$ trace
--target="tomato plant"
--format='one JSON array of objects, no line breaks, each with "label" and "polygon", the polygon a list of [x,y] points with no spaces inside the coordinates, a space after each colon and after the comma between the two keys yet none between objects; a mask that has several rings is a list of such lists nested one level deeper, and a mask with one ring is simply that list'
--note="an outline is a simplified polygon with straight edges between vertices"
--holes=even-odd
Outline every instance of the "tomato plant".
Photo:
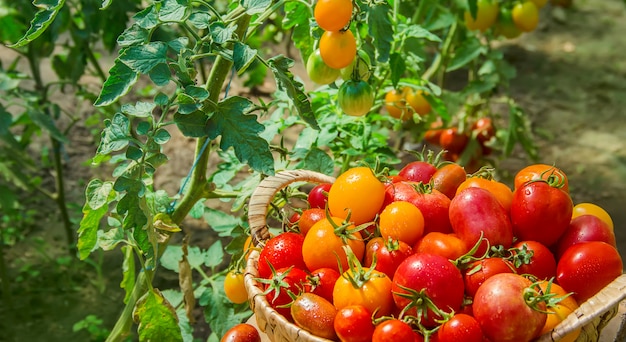
[{"label": "tomato plant", "polygon": [[355,81],[351,80],[348,80],[341,84],[338,94],[338,103],[343,112],[352,116],[362,116],[368,113],[371,109],[374,103],[374,93],[372,88],[366,81],[360,80]]}]

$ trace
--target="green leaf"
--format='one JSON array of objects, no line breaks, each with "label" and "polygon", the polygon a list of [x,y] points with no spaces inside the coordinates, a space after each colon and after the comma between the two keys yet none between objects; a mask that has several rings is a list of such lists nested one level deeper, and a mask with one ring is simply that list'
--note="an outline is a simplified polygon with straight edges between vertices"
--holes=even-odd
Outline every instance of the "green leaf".
[{"label": "green leaf", "polygon": [[135,257],[133,249],[131,246],[124,246],[120,249],[124,255],[124,259],[122,267],[123,274],[123,278],[119,286],[125,290],[124,304],[126,304],[130,298],[135,284]]},{"label": "green leaf", "polygon": [[99,230],[98,242],[98,246],[104,250],[109,251],[115,248],[117,245],[125,240],[125,235],[124,230],[120,227],[115,227],[110,229],[106,232]]},{"label": "green leaf", "polygon": [[409,37],[421,39],[425,39],[429,40],[433,42],[441,42],[441,38],[427,30],[423,27],[419,25],[409,25],[402,33],[407,36]]},{"label": "green leaf", "polygon": [[214,242],[204,254],[204,263],[207,267],[211,268],[219,266],[223,262],[224,256],[224,249],[221,240],[216,240],[218,241]]},{"label": "green leaf", "polygon": [[49,26],[53,21],[65,3],[65,0],[34,0],[33,4],[40,9],[32,20],[29,29],[19,41],[9,47],[21,47],[26,45],[41,35]]},{"label": "green leaf", "polygon": [[61,132],[56,126],[54,121],[51,116],[47,115],[42,112],[38,110],[33,109],[26,112],[30,119],[39,127],[47,131],[54,139],[63,143],[67,143],[70,141]]},{"label": "green leaf", "polygon": [[99,154],[106,154],[123,149],[128,145],[130,137],[130,123],[127,117],[120,113],[116,113],[111,120],[105,119],[105,128],[101,135],[101,140],[96,153]]},{"label": "green leaf", "polygon": [[150,117],[156,105],[155,103],[147,102],[137,101],[135,105],[129,104],[123,104],[121,108],[121,112],[125,114],[137,117]]},{"label": "green leaf", "polygon": [[138,25],[143,28],[148,30],[152,29],[158,25],[158,18],[155,7],[154,5],[151,5],[134,15],[133,18]]},{"label": "green leaf", "polygon": [[241,225],[241,219],[237,217],[228,214],[222,211],[206,207],[205,206],[204,214],[204,218],[208,225],[220,236],[230,236],[231,232],[238,226]]},{"label": "green leaf", "polygon": [[272,4],[272,0],[242,0],[241,3],[242,7],[246,8],[246,13],[250,15],[253,15],[262,13]]},{"label": "green leaf", "polygon": [[155,132],[154,139],[156,143],[161,145],[166,143],[170,140],[171,136],[169,132],[165,129],[161,128]]},{"label": "green leaf", "polygon": [[468,6],[469,11],[472,17],[472,18],[476,19],[477,15],[478,8],[477,5],[478,0],[467,0]]},{"label": "green leaf", "polygon": [[240,42],[235,42],[233,50],[233,58],[234,66],[236,70],[238,75],[242,75],[254,60],[257,54],[257,50],[251,48],[247,45]]},{"label": "green leaf", "polygon": [[454,53],[449,65],[446,69],[447,72],[450,72],[459,69],[463,67],[475,59],[482,54],[487,53],[487,47],[482,45],[478,39],[473,38],[469,38],[463,41],[462,43]]},{"label": "green leaf", "polygon": [[167,22],[183,22],[188,15],[189,3],[187,0],[164,0],[161,4],[161,6],[158,12],[158,17],[160,21]]},{"label": "green leaf", "polygon": [[333,174],[334,170],[334,162],[332,158],[325,152],[317,148],[311,148],[306,154],[304,159],[298,164],[297,169],[305,169],[315,171],[326,174]]},{"label": "green leaf", "polygon": [[86,196],[87,202],[90,208],[95,210],[105,205],[109,202],[112,190],[113,190],[113,183],[109,181],[104,182],[98,179],[92,179],[89,183],[86,188]]},{"label": "green leaf", "polygon": [[139,161],[143,156],[144,155],[142,150],[138,147],[133,145],[129,145],[126,151],[126,158],[136,161]]},{"label": "green leaf", "polygon": [[389,65],[391,70],[391,81],[394,89],[396,89],[400,80],[406,69],[406,65],[403,56],[398,53],[393,52],[390,56],[390,61]]},{"label": "green leaf", "polygon": [[189,137],[198,138],[207,136],[208,132],[208,116],[203,112],[199,111],[195,111],[189,114],[174,113],[174,120],[176,125],[183,135]]},{"label": "green leaf", "polygon": [[166,269],[173,271],[178,273],[179,269],[179,262],[182,258],[183,253],[181,245],[168,245],[162,255],[160,259],[160,265]]},{"label": "green leaf", "polygon": [[301,2],[291,1],[285,3],[284,8],[285,13],[282,24],[284,30],[292,29],[292,40],[294,41],[295,45],[300,51],[302,56],[309,56],[313,51],[314,39],[311,33],[312,27],[310,23],[312,16],[311,8]]},{"label": "green leaf", "polygon": [[277,83],[278,89],[286,93],[294,104],[299,115],[304,121],[315,129],[319,129],[319,126],[316,120],[315,115],[311,107],[311,103],[304,90],[304,85],[296,80],[293,75],[289,70],[294,64],[294,61],[288,58],[279,55],[268,60],[268,63],[273,73]]},{"label": "green leaf", "polygon": [[162,87],[167,85],[171,79],[171,72],[167,64],[161,63],[156,65],[153,69],[150,70],[149,75],[150,79],[158,86]]},{"label": "green leaf", "polygon": [[137,46],[131,46],[123,50],[118,59],[134,71],[143,74],[149,73],[153,68],[159,64],[167,64],[166,55],[168,47],[166,43],[158,41],[157,41]]},{"label": "green leaf", "polygon": [[139,74],[131,69],[118,59],[116,59],[114,66],[109,70],[110,75],[104,83],[100,93],[94,104],[96,106],[106,106],[113,103],[128,92],[138,79]]},{"label": "green leaf", "polygon": [[89,207],[88,203],[85,203],[82,212],[83,212],[83,216],[80,222],[78,232],[78,238],[77,247],[79,254],[81,260],[85,260],[89,255],[96,245],[98,238],[97,233],[101,221],[108,211],[108,206],[102,206],[95,210]]},{"label": "green leaf", "polygon": [[212,332],[213,332],[219,336],[223,336],[233,325],[240,323],[250,315],[250,311],[242,312],[236,312],[234,306],[229,301],[221,289],[222,285],[218,283],[204,292],[200,298],[200,303],[205,309],[204,313],[206,322],[208,322]]},{"label": "green leaf", "polygon": [[213,41],[218,44],[223,44],[229,41],[233,37],[236,27],[231,26],[225,27],[223,22],[213,22],[210,26],[210,33]]},{"label": "green leaf", "polygon": [[391,49],[391,45],[394,37],[393,27],[390,18],[391,9],[388,4],[384,4],[377,4],[369,8],[367,16],[368,20],[368,27],[369,35],[373,38],[373,42],[376,48],[377,55],[377,60],[382,63],[386,62],[389,58]]},{"label": "green leaf", "polygon": [[138,324],[138,329],[139,341],[170,341],[172,342],[183,341],[177,318],[176,311],[165,299],[161,294],[157,288],[149,291],[138,302],[133,313],[133,318]]},{"label": "green leaf", "polygon": [[243,163],[249,164],[252,169],[270,175],[274,173],[274,160],[267,141],[259,136],[259,133],[263,131],[264,126],[257,121],[256,115],[247,114],[254,109],[254,104],[249,100],[245,98],[237,96],[233,96],[225,99],[218,104],[218,109],[209,120],[208,134],[210,139],[215,139],[221,135],[220,144],[221,149],[226,150],[232,147],[238,159]]},{"label": "green leaf", "polygon": [[200,29],[205,29],[209,27],[209,24],[211,20],[211,18],[209,14],[205,12],[195,12],[190,15],[188,22],[192,24],[195,28]]}]

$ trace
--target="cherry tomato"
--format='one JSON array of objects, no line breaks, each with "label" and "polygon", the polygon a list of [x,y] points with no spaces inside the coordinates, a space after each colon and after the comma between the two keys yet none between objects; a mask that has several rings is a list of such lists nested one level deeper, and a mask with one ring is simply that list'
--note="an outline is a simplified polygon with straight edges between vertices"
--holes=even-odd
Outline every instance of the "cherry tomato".
[{"label": "cherry tomato", "polygon": [[302,269],[307,269],[302,256],[302,252],[304,237],[300,234],[292,232],[285,232],[269,239],[263,248],[260,253],[258,266],[259,276],[266,279],[271,277],[272,273],[270,265],[275,269],[292,266]]},{"label": "cherry tomato", "polygon": [[579,303],[586,301],[620,275],[622,274],[623,266],[621,257],[617,250],[612,246],[604,242],[598,241],[591,241],[573,245],[564,252],[557,264],[557,270],[556,281],[567,291],[575,293],[573,295]]},{"label": "cherry tomato", "polygon": [[[423,303],[423,298],[418,294],[423,292],[437,307],[446,312],[459,311],[463,302],[464,294],[464,287],[463,278],[459,269],[446,258],[440,255],[424,253],[417,253],[410,256],[399,265],[394,275],[392,285],[393,299],[398,309],[402,309],[413,303]],[[432,328],[437,325],[436,321],[443,318],[429,307],[421,307],[426,313],[422,315],[421,322],[424,326]],[[417,310],[415,306],[405,311],[409,315],[417,316]]]},{"label": "cherry tomato", "polygon": [[398,118],[398,119],[407,120],[411,117],[409,114],[408,107],[404,92],[396,89],[392,89],[385,94],[384,103],[385,101],[385,108],[391,117]]},{"label": "cherry tomato", "polygon": [[568,227],[572,217],[573,203],[568,193],[557,187],[555,187],[546,181],[540,180],[528,182],[515,190],[511,204],[510,216],[514,231],[515,236],[522,240],[530,240],[537,241],[547,246],[550,246],[558,241],[558,240]]},{"label": "cherry tomato", "polygon": [[411,203],[419,209],[424,217],[424,234],[433,231],[439,231],[445,233],[453,232],[450,223],[450,219],[448,212],[450,204],[450,199],[445,195],[437,190],[433,189],[429,184],[423,184],[412,182],[399,182],[393,184],[387,188],[387,199],[391,201],[406,201]]},{"label": "cherry tomato", "polygon": [[319,27],[326,31],[338,31],[346,26],[351,21],[353,6],[351,0],[318,0],[314,9],[314,16]]},{"label": "cherry tomato", "polygon": [[414,161],[409,163],[402,167],[398,174],[400,176],[409,181],[416,182],[429,183],[433,175],[437,172],[436,166],[426,161]]},{"label": "cherry tomato", "polygon": [[255,327],[250,324],[246,323],[241,323],[236,325],[229,329],[221,339],[220,342],[261,342],[261,338],[259,332]]},{"label": "cherry tomato", "polygon": [[405,322],[398,319],[390,319],[384,321],[376,326],[372,338],[372,342],[383,342],[414,341],[415,337],[415,333],[412,329],[410,325]]},{"label": "cherry tomato", "polygon": [[597,217],[592,215],[583,215],[572,219],[568,227],[557,242],[554,248],[556,251],[556,257],[560,258],[567,248],[578,243],[592,241],[602,241],[607,243],[616,248],[617,248],[615,234],[604,221]]},{"label": "cherry tomato", "polygon": [[552,177],[554,183],[564,191],[569,193],[568,179],[566,174],[562,170],[551,165],[543,164],[531,164],[518,171],[514,178],[514,190],[520,187],[528,181],[542,179],[547,180]]},{"label": "cherry tomato", "polygon": [[415,112],[421,116],[428,114],[432,109],[430,104],[424,95],[426,93],[422,90],[414,90],[409,87],[404,87],[404,96],[408,104]]},{"label": "cherry tomato", "polygon": [[342,79],[346,80],[360,80],[367,81],[371,75],[371,61],[369,55],[363,50],[359,50],[355,58],[352,63],[348,66],[341,69],[341,75]]},{"label": "cherry tomato", "polygon": [[[541,332],[540,335],[550,332],[569,315],[573,312],[573,310],[563,305],[557,304],[547,308],[548,316],[547,314],[547,319]],[[573,342],[577,339],[581,332],[582,328],[579,327],[559,340],[559,342]]]},{"label": "cherry tomato", "polygon": [[324,61],[321,56],[319,49],[317,49],[311,53],[307,59],[306,67],[307,73],[310,79],[314,82],[321,85],[329,84],[335,81],[338,77],[340,73],[339,70],[329,67]]},{"label": "cherry tomato", "polygon": [[341,342],[368,342],[372,341],[374,331],[375,327],[372,321],[372,314],[368,309],[361,305],[350,305],[338,310],[334,320],[334,328]]},{"label": "cherry tomato", "polygon": [[317,222],[321,220],[326,219],[326,213],[324,209],[318,208],[310,208],[302,211],[298,220],[298,227],[301,235],[305,236],[313,225]]},{"label": "cherry tomato", "polygon": [[376,260],[375,269],[386,274],[391,279],[400,263],[413,253],[412,247],[406,243],[402,241],[390,239],[386,239],[381,237],[375,237],[366,243],[366,250],[363,265],[366,267],[372,267],[375,258]]},{"label": "cherry tomato", "polygon": [[243,303],[247,301],[247,292],[245,287],[243,270],[237,270],[233,269],[226,274],[223,285],[225,294],[228,299],[235,304],[239,304]]},{"label": "cherry tomato", "polygon": [[502,36],[509,39],[513,39],[518,37],[523,33],[515,24],[512,17],[512,13],[511,9],[503,7],[501,10],[497,20],[494,26],[494,33],[497,35]]},{"label": "cherry tomato", "polygon": [[341,84],[338,93],[338,103],[343,112],[352,116],[362,116],[368,113],[374,104],[374,92],[372,87],[366,82],[362,80],[352,81],[354,80],[348,80]]},{"label": "cherry tomato", "polygon": [[467,295],[473,297],[478,289],[487,279],[496,274],[503,273],[516,273],[512,263],[504,259],[497,257],[492,257],[474,261],[467,268],[464,273],[465,290]]},{"label": "cherry tomato", "polygon": [[[337,281],[334,288],[333,295],[335,307],[339,310],[345,307],[353,305],[362,305],[370,312],[374,313],[375,317],[379,317],[386,316],[390,314],[394,305],[391,289],[392,286],[391,281],[384,273],[367,268],[363,268],[361,273],[354,273],[357,272],[348,268]],[[349,279],[359,279],[357,288]],[[369,276],[364,276],[367,272],[371,272]]]},{"label": "cherry tomato", "polygon": [[464,18],[466,25],[469,30],[479,30],[482,32],[484,32],[492,26],[495,22],[499,12],[499,7],[497,1],[489,0],[477,0],[477,9],[476,18],[473,18],[469,11],[464,12]]},{"label": "cherry tomato", "polygon": [[272,308],[289,320],[292,321],[291,312],[288,306],[293,302],[293,300],[290,294],[298,295],[309,290],[306,272],[301,269],[293,267],[284,267],[276,270],[271,277],[271,281],[265,285],[266,297]]},{"label": "cherry tomato", "polygon": [[449,163],[437,169],[437,171],[432,175],[431,179],[433,183],[433,188],[441,192],[451,199],[455,196],[458,188],[467,179],[467,175],[464,168],[458,164],[454,163]]},{"label": "cherry tomato", "polygon": [[537,301],[535,309],[526,302],[526,292],[531,291],[539,293],[539,289],[533,289],[532,282],[520,275],[512,273],[500,273],[489,278],[479,287],[474,297],[473,308],[474,316],[479,323],[485,336],[491,341],[530,341],[537,337],[541,331],[547,318],[545,301]]},{"label": "cherry tomato", "polygon": [[576,218],[576,217],[588,214],[596,216],[609,225],[610,229],[614,231],[614,224],[611,217],[605,209],[595,204],[582,202],[584,203],[579,203],[574,206],[572,215],[572,219]]},{"label": "cherry tomato", "polygon": [[312,293],[302,293],[294,300],[290,307],[291,316],[296,324],[305,330],[317,336],[332,340],[336,339],[337,336],[334,329],[334,321],[337,311],[331,302],[322,297]]},{"label": "cherry tomato", "polygon": [[518,274],[530,274],[539,279],[552,279],[556,274],[556,259],[554,255],[548,247],[536,241],[518,241],[513,246],[513,247],[522,251],[533,252],[528,263],[515,264]]},{"label": "cherry tomato", "polygon": [[539,18],[539,12],[537,6],[531,1],[524,1],[526,2],[521,2],[515,5],[512,10],[512,17],[515,24],[521,31],[525,32],[529,32],[534,30],[538,26]]},{"label": "cherry tomato", "polygon": [[330,183],[322,183],[317,185],[308,193],[307,198],[308,203],[310,208],[318,208],[325,209],[328,197],[328,193],[332,184]]},{"label": "cherry tomato", "polygon": [[444,323],[443,323],[436,333],[440,342],[453,342],[457,341],[470,342],[483,342],[485,338],[479,323],[474,317],[463,313],[457,313]]},{"label": "cherry tomato", "polygon": [[350,217],[350,221],[357,225],[372,221],[380,211],[385,197],[385,186],[374,174],[372,170],[366,167],[354,167],[339,175],[329,191],[328,200],[328,207],[332,215],[342,218]]},{"label": "cherry tomato", "polygon": [[430,253],[440,255],[451,260],[455,260],[467,253],[469,249],[461,239],[456,234],[452,233],[430,232],[421,238],[413,248],[416,253]]},{"label": "cherry tomato", "polygon": [[[309,270],[313,270],[321,268],[330,268],[340,272],[340,267],[344,270],[348,268],[348,264],[346,252],[343,248],[347,244],[360,261],[364,254],[365,244],[359,231],[349,233],[356,228],[352,225],[342,225],[343,219],[336,217],[327,217],[326,219],[316,222],[305,236],[301,251],[304,262]],[[336,227],[344,226],[340,231],[336,231]]]},{"label": "cherry tomato", "polygon": [[457,194],[469,187],[475,187],[482,188],[487,190],[495,196],[498,201],[503,207],[507,213],[510,212],[511,204],[513,196],[513,191],[505,184],[501,182],[495,180],[478,177],[468,177],[465,181],[458,186],[457,190]]},{"label": "cherry tomato", "polygon": [[346,67],[352,63],[356,54],[356,41],[354,35],[349,29],[345,31],[327,31],[320,37],[319,46],[320,54],[324,62],[330,67],[336,69],[340,69]]},{"label": "cherry tomato", "polygon": [[325,298],[332,303],[333,301],[333,292],[334,286],[337,280],[340,276],[339,272],[333,269],[329,268],[321,268],[316,270],[313,270],[308,278],[311,285],[311,292]]},{"label": "cherry tomato", "polygon": [[384,239],[390,238],[402,241],[409,245],[414,245],[423,234],[424,230],[424,217],[419,209],[414,205],[405,201],[394,201],[385,207],[381,213],[379,219],[379,228],[381,235]]},{"label": "cherry tomato", "polygon": [[463,152],[467,145],[469,141],[469,136],[464,133],[459,131],[457,127],[451,127],[453,128],[448,128],[443,131],[440,136],[439,145],[450,154],[459,154]]}]

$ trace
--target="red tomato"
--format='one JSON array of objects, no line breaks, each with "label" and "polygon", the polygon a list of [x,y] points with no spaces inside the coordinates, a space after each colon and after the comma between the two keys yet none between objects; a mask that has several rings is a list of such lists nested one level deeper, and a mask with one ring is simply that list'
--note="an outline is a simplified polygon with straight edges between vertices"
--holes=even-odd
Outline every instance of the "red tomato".
[{"label": "red tomato", "polygon": [[367,267],[371,267],[375,257],[376,261],[375,269],[386,274],[391,280],[399,264],[405,259],[413,253],[411,246],[404,242],[399,240],[388,239],[386,240],[381,237],[375,237],[366,244],[366,251],[363,266]]},{"label": "red tomato", "polygon": [[428,162],[424,161],[414,161],[406,165],[400,170],[398,175],[404,178],[409,181],[417,182],[428,183],[437,169],[434,165]]},{"label": "red tomato", "polygon": [[271,282],[265,286],[266,296],[267,300],[275,310],[286,318],[291,321],[292,319],[290,308],[287,306],[294,301],[293,300],[289,293],[297,295],[301,293],[309,291],[309,289],[306,272],[301,269],[293,267],[284,267],[276,270],[274,275],[271,278]]},{"label": "red tomato", "polygon": [[[393,278],[392,286],[393,298],[397,308],[402,309],[410,305],[421,304],[420,308],[426,312],[421,318],[421,322],[424,326],[432,328],[437,325],[436,320],[442,319],[441,315],[435,312],[429,307],[425,306],[424,300],[419,293],[423,292],[440,310],[448,312],[460,310],[464,297],[464,288],[463,277],[457,267],[444,257],[434,254],[418,253],[410,256],[399,265]],[[409,315],[418,316],[418,310],[414,306],[405,312]],[[408,292],[408,288],[414,292]]]},{"label": "red tomato", "polygon": [[328,193],[332,185],[331,183],[322,183],[315,186],[309,193],[307,197],[307,200],[309,204],[310,208],[319,208],[324,209],[326,206],[328,198]]},{"label": "red tomato", "polygon": [[255,327],[250,324],[245,323],[237,324],[227,331],[223,337],[221,338],[220,342],[261,342],[261,338],[259,332]]},{"label": "red tomato", "polygon": [[[488,239],[490,246],[501,245],[505,248],[509,248],[512,244],[513,238],[513,233],[509,217],[505,210],[494,195],[488,191],[484,189],[476,187],[469,187],[456,195],[451,201],[449,214],[452,227],[454,231],[467,246],[475,246],[481,237]],[[487,249],[487,243],[482,240],[481,247],[477,250],[476,255],[482,255]]]},{"label": "red tomato", "polygon": [[308,277],[311,287],[310,291],[324,298],[333,304],[333,292],[334,286],[337,280],[340,276],[339,272],[333,269],[329,268],[320,268],[311,272],[310,276]]},{"label": "red tomato", "polygon": [[515,236],[522,240],[530,240],[537,241],[547,246],[550,246],[558,241],[558,240],[568,227],[572,217],[573,205],[572,201],[568,193],[557,187],[553,186],[547,181],[537,180],[532,182],[528,182],[515,190],[511,204],[511,210],[510,214]]},{"label": "red tomato", "polygon": [[510,211],[513,194],[512,190],[505,184],[501,182],[494,180],[485,178],[477,177],[469,177],[462,183],[458,186],[457,190],[457,194],[465,189],[469,187],[475,187],[482,188],[489,191],[496,197],[498,201],[504,208],[507,213]]},{"label": "red tomato", "polygon": [[580,304],[590,298],[616,278],[622,274],[623,266],[621,257],[617,250],[612,246],[604,242],[598,241],[590,241],[576,244],[567,249],[557,263],[557,270],[556,281],[567,291],[575,293],[573,295]]},{"label": "red tomato", "polygon": [[523,263],[515,264],[518,274],[530,274],[542,280],[550,279],[556,275],[556,261],[555,257],[548,247],[536,241],[518,241],[513,246],[514,248],[522,250],[524,249],[529,252],[533,252],[528,263]]},{"label": "red tomato", "polygon": [[592,215],[583,215],[572,219],[567,229],[560,238],[556,244],[555,248],[556,252],[556,257],[560,258],[567,248],[577,243],[593,241],[603,241],[617,248],[615,235],[612,229],[602,220],[596,216]]},{"label": "red tomato", "polygon": [[487,117],[484,117],[477,120],[472,126],[472,131],[476,132],[476,137],[478,141],[482,144],[492,139],[495,135],[495,129],[491,119]]},{"label": "red tomato", "polygon": [[326,213],[324,209],[318,208],[310,208],[302,211],[298,220],[298,228],[301,235],[305,236],[313,225],[317,222],[321,220],[326,219]]},{"label": "red tomato", "polygon": [[432,231],[437,231],[449,234],[452,230],[448,213],[450,203],[450,199],[445,195],[437,190],[432,189],[429,184],[421,184],[413,182],[399,182],[387,187],[387,200],[396,201],[404,201],[409,202],[416,206],[421,212],[424,217],[424,235]]},{"label": "red tomato", "polygon": [[440,168],[432,175],[431,179],[433,183],[433,188],[441,192],[451,199],[456,195],[457,188],[468,178],[464,168],[458,164],[454,163],[449,163]]},{"label": "red tomato", "polygon": [[457,342],[461,341],[466,342],[483,342],[485,338],[478,322],[475,318],[469,315],[461,313],[457,313],[444,323],[440,327],[437,332],[437,337],[440,342]]},{"label": "red tomato", "polygon": [[338,311],[334,321],[334,329],[341,342],[368,342],[372,340],[375,327],[372,320],[372,314],[363,305],[351,305],[343,308]]},{"label": "red tomato", "polygon": [[444,130],[440,136],[439,144],[443,149],[447,151],[451,154],[459,154],[463,152],[469,141],[469,136],[464,133],[459,131],[457,127],[453,127]]},{"label": "red tomato", "polygon": [[292,266],[305,270],[307,269],[302,256],[302,248],[304,240],[303,235],[292,232],[284,232],[268,240],[260,253],[258,266],[259,276],[266,279],[272,276],[270,265],[276,270],[280,268]]},{"label": "red tomato", "polygon": [[525,167],[517,172],[514,178],[514,187],[515,189],[519,188],[523,185],[529,181],[542,179],[547,180],[551,177],[561,182],[561,187],[564,191],[569,193],[568,179],[566,174],[560,169],[554,166],[545,164],[532,164]]},{"label": "red tomato", "polygon": [[430,253],[443,256],[451,260],[455,260],[467,253],[469,249],[461,239],[456,234],[452,233],[430,232],[421,238],[413,248],[416,253]]},{"label": "red tomato", "polygon": [[547,313],[541,312],[546,310],[545,302],[539,301],[535,310],[526,302],[525,293],[532,286],[532,282],[520,275],[512,273],[500,273],[489,278],[478,289],[474,298],[473,308],[474,316],[479,323],[485,336],[492,341],[509,342],[532,341],[541,331],[547,318]]},{"label": "red tomato", "polygon": [[403,321],[396,319],[389,319],[377,325],[374,331],[372,338],[372,342],[389,342],[410,341],[414,341],[415,337],[415,333],[412,329],[410,325]]},{"label": "red tomato", "polygon": [[468,296],[473,297],[478,289],[487,279],[496,274],[503,273],[516,273],[513,265],[510,261],[497,257],[490,257],[472,262],[467,268],[464,273],[465,291]]}]

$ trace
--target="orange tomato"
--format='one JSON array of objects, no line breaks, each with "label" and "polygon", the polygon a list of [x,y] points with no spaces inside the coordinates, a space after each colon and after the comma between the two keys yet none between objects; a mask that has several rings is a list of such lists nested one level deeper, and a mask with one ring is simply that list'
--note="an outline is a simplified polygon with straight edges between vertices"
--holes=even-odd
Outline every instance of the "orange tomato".
[{"label": "orange tomato", "polygon": [[389,114],[392,117],[404,120],[408,120],[410,117],[407,105],[407,102],[403,92],[399,90],[394,89],[387,92],[384,99],[385,103],[385,108]]},{"label": "orange tomato", "polygon": [[470,12],[466,11],[464,14],[464,18],[466,25],[469,30],[478,30],[484,32],[491,27],[495,23],[498,16],[499,10],[499,6],[497,1],[487,0],[477,0],[477,9],[476,18],[472,17]]},{"label": "orange tomato", "polygon": [[385,185],[376,177],[371,169],[367,167],[354,167],[339,175],[331,187],[328,193],[328,207],[331,215],[345,219],[349,216],[350,221],[357,225],[372,221],[380,211],[384,201],[385,195]]},{"label": "orange tomato", "polygon": [[405,201],[394,201],[386,206],[381,213],[379,219],[379,229],[382,237],[386,240],[390,237],[395,240],[400,240],[412,246],[424,234],[424,217],[419,209],[414,205]]},{"label": "orange tomato", "polygon": [[[348,264],[346,252],[343,248],[345,245],[349,246],[358,259],[362,260],[365,250],[365,244],[359,231],[349,234],[347,231],[355,229],[354,225],[345,225],[343,231],[338,234],[335,228],[343,225],[343,218],[335,217],[327,217],[327,219],[320,220],[313,225],[305,237],[302,249],[302,253],[304,262],[309,270],[315,270],[326,267],[333,269],[339,272],[348,268]],[[339,262],[341,266],[340,270]]]},{"label": "orange tomato", "polygon": [[579,216],[586,215],[593,215],[599,218],[606,223],[607,223],[613,232],[614,228],[614,224],[611,217],[606,210],[599,206],[595,204],[591,203],[578,203],[573,207],[573,211],[572,218],[573,219]]},{"label": "orange tomato", "polygon": [[405,87],[404,91],[406,102],[410,105],[413,110],[421,116],[428,114],[432,109],[430,104],[424,95],[425,94],[423,90],[417,90],[415,91],[409,87]]},{"label": "orange tomato", "polygon": [[513,7],[512,14],[513,21],[520,30],[524,32],[529,32],[535,30],[538,25],[539,19],[539,12],[537,6],[531,1],[526,1],[518,3]]},{"label": "orange tomato", "polygon": [[392,281],[384,273],[367,268],[363,268],[364,273],[370,271],[371,275],[368,279],[361,283],[359,287],[355,287],[349,279],[349,277],[355,277],[354,272],[350,270],[345,271],[343,275],[337,280],[333,291],[334,305],[338,310],[351,305],[361,305],[366,308],[370,312],[376,312],[375,317],[387,316],[391,313],[394,306],[392,291]]},{"label": "orange tomato", "polygon": [[353,34],[349,29],[345,31],[326,31],[321,37],[319,43],[319,51],[324,63],[330,67],[336,69],[340,69],[349,66],[355,58],[357,51],[356,40]]},{"label": "orange tomato", "polygon": [[345,27],[350,21],[352,16],[353,6],[351,0],[318,0],[314,9],[314,16],[319,27],[326,31],[338,31]]},{"label": "orange tomato", "polygon": [[317,222],[326,218],[326,214],[324,209],[318,208],[310,208],[302,211],[301,217],[298,221],[298,227],[301,234],[305,236],[312,226]]},{"label": "orange tomato", "polygon": [[561,189],[569,193],[568,179],[566,174],[560,169],[554,166],[545,164],[538,163],[529,165],[523,168],[517,172],[514,178],[514,188],[516,189],[520,187],[528,181],[542,179],[546,180],[550,177],[554,177],[563,183]]},{"label": "orange tomato", "polygon": [[455,260],[469,251],[469,249],[466,245],[457,235],[453,233],[429,232],[422,237],[415,245],[413,250],[417,253],[425,253],[438,254],[451,260]]},{"label": "orange tomato", "polygon": [[505,184],[501,182],[484,178],[478,177],[469,177],[462,183],[461,183],[457,189],[457,194],[463,190],[469,187],[477,187],[482,188],[489,191],[496,197],[498,201],[504,208],[508,212],[510,211],[512,199],[513,199],[513,191]]},{"label": "orange tomato", "polygon": [[248,299],[244,281],[244,275],[243,270],[235,270],[233,269],[227,273],[223,285],[226,297],[233,303],[238,304],[244,303]]}]

